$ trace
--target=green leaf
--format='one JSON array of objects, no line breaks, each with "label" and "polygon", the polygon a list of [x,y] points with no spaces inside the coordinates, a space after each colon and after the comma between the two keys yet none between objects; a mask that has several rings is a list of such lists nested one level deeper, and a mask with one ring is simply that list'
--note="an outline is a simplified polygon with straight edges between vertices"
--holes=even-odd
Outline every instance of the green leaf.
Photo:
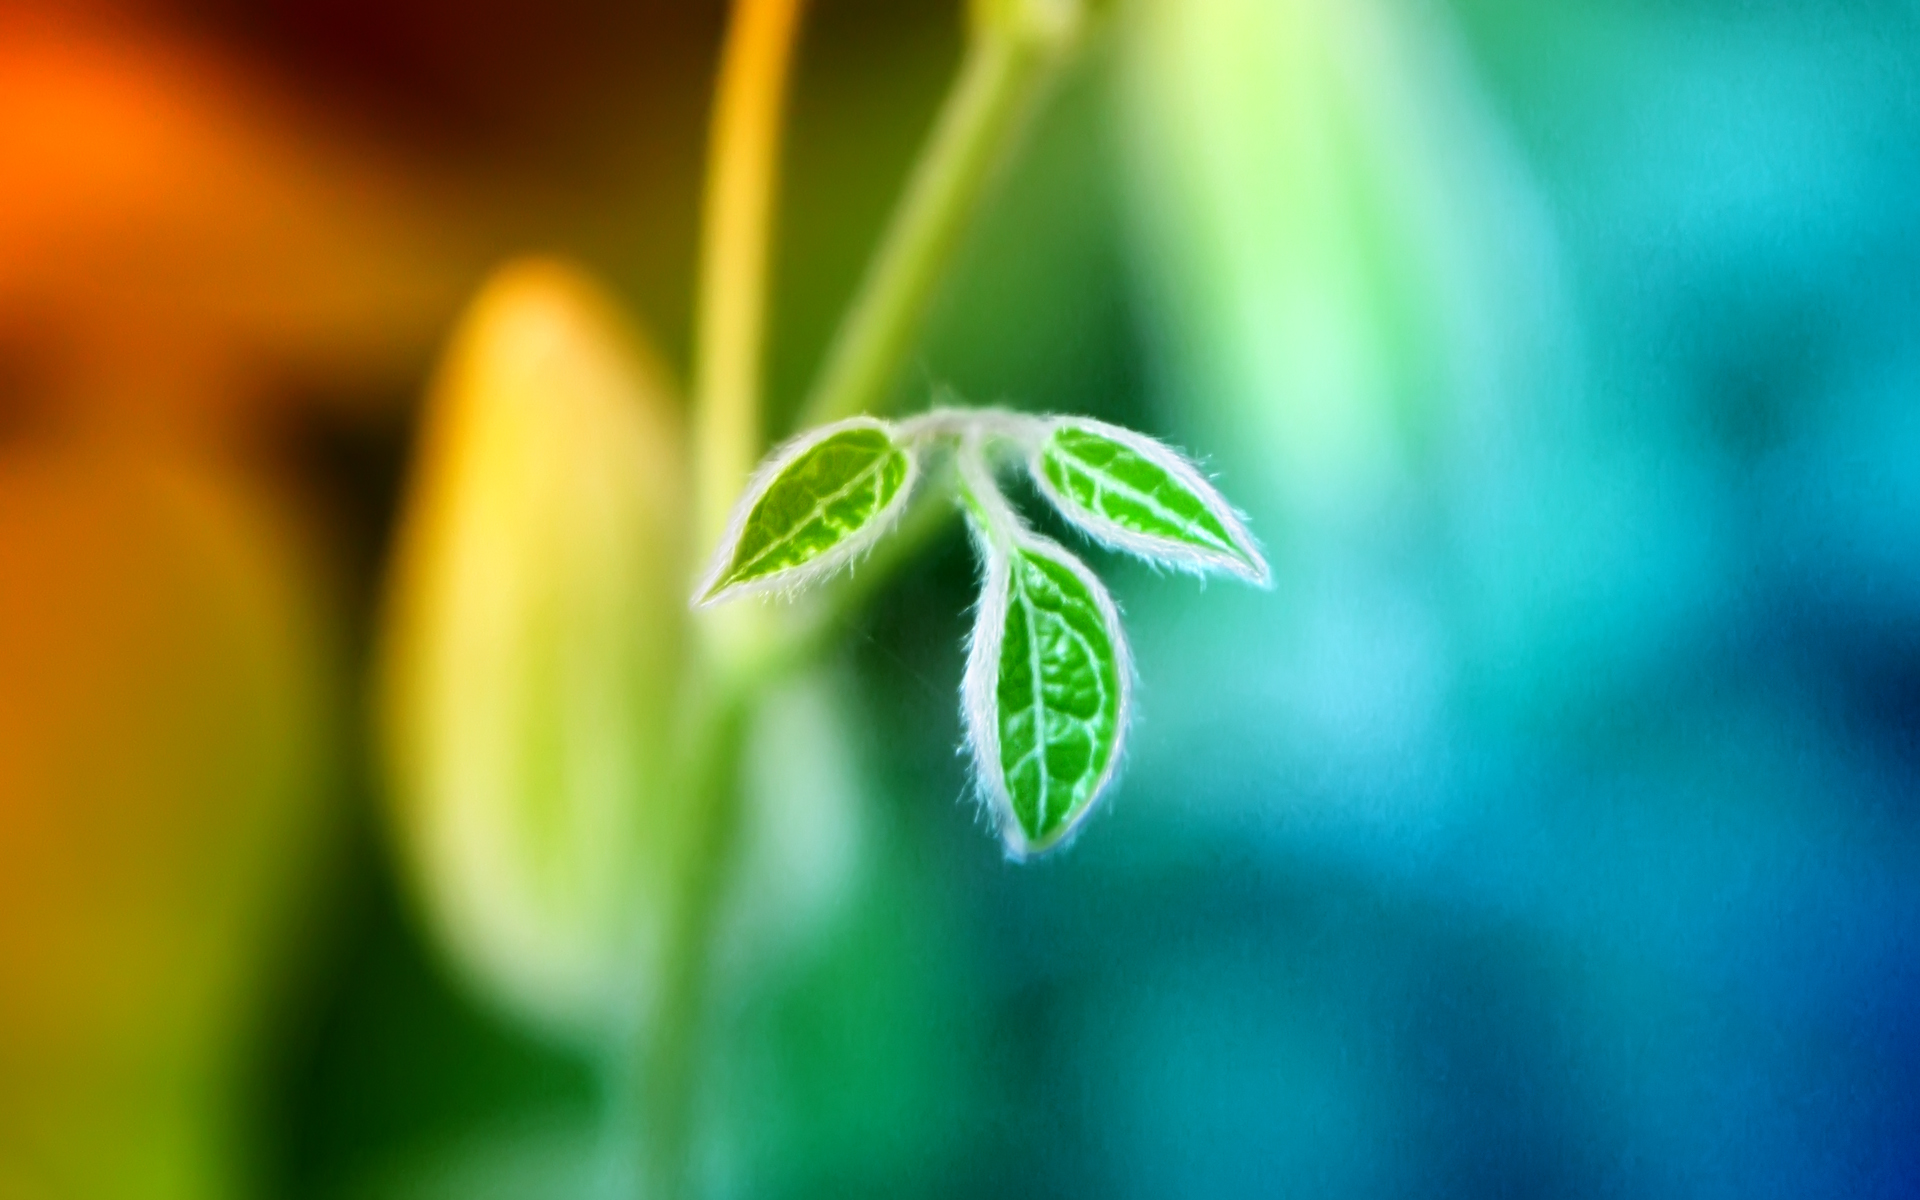
[{"label": "green leaf", "polygon": [[1008,847],[1017,857],[1042,852],[1060,844],[1087,814],[1115,772],[1128,716],[1131,668],[1117,612],[1101,584],[1077,559],[1057,545],[1024,532],[1009,548],[989,548],[988,580],[974,631],[964,689],[969,741],[981,785],[995,806]]},{"label": "green leaf", "polygon": [[790,590],[832,573],[871,547],[903,509],[918,469],[914,456],[896,440],[889,426],[874,418],[860,417],[814,429],[776,453],[749,483],[694,602],[701,606],[735,596],[773,590]]},{"label": "green leaf", "polygon": [[1267,565],[1238,516],[1195,466],[1167,446],[1125,429],[1086,419],[1059,419],[1035,452],[1029,467],[1040,489],[1064,516],[1104,544],[1161,564],[1199,572],[1219,569],[1265,586],[1269,577]]}]

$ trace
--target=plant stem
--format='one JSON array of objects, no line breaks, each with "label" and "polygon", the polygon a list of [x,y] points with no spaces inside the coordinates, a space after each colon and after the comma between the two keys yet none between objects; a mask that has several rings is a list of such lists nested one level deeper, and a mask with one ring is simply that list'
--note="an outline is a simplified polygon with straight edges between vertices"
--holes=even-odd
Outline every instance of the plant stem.
[{"label": "plant stem", "polygon": [[1047,418],[997,407],[941,407],[926,411],[897,422],[897,432],[903,440],[911,442],[933,439],[964,439],[976,435],[985,442],[1005,442],[1028,454],[1036,451],[1050,429]]},{"label": "plant stem", "polygon": [[638,1108],[643,1158],[637,1180],[644,1200],[678,1200],[693,1194],[692,1163],[697,1123],[699,1065],[706,1026],[712,953],[740,818],[740,765],[750,707],[748,695],[723,682],[718,689],[694,697],[694,712],[687,731],[688,767],[682,783],[693,804],[682,859],[684,870],[663,956],[666,965],[655,1034],[646,1047]]},{"label": "plant stem", "polygon": [[1026,532],[1025,524],[1006,499],[994,477],[994,470],[989,455],[989,435],[980,431],[971,431],[961,439],[956,461],[963,501],[988,544],[1004,555],[1010,553]]},{"label": "plant stem", "polygon": [[[760,382],[767,294],[768,256],[785,92],[803,0],[735,0],[723,49],[712,124],[698,286],[693,426],[694,532],[698,546],[712,546],[724,532],[729,511],[763,447]],[[764,613],[745,607],[696,619],[696,649],[683,684],[689,704],[679,776],[686,816],[671,921],[663,951],[664,979],[652,1029],[638,1048],[631,1111],[642,1159],[633,1181],[645,1200],[678,1200],[691,1194],[701,1043],[705,1026],[713,945],[739,820],[739,763],[753,693],[744,669],[766,638]]]},{"label": "plant stem", "polygon": [[1008,145],[1013,141],[1059,52],[1055,44],[992,27],[975,27],[959,75],[942,108],[879,247],[802,410],[800,429],[883,408],[892,384],[929,307],[937,284]]},{"label": "plant stem", "polygon": [[[649,1200],[678,1200],[690,1194],[701,1041],[707,1015],[712,952],[739,826],[741,753],[756,691],[773,672],[794,662],[782,649],[813,643],[803,635],[780,636],[757,605],[700,613],[686,685],[689,704],[680,779],[688,808],[676,900],[664,955],[665,979],[653,1029],[637,1053],[630,1105],[643,1149],[635,1182]],[[762,449],[760,381],[770,232],[784,97],[803,0],[736,0],[723,52],[713,121],[701,251],[694,376],[694,534],[704,549],[722,538],[730,509]],[[882,399],[993,168],[1030,107],[1061,45],[1008,18],[977,21],[963,68],[806,409],[804,425],[859,412]]]},{"label": "plant stem", "polygon": [[704,204],[698,295],[693,428],[696,484],[695,531],[699,545],[711,545],[724,532],[728,511],[763,448],[760,380],[766,306],[768,260],[785,95],[803,0],[736,0],[726,36],[712,120],[708,179]]}]

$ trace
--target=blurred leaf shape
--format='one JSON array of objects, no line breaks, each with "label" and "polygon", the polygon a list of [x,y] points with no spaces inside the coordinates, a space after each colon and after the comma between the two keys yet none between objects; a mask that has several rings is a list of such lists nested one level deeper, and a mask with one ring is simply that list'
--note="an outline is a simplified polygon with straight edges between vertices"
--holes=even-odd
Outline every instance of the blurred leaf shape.
[{"label": "blurred leaf shape", "polygon": [[[1254,614],[1183,629],[1164,687],[1188,690],[1240,686],[1238,734],[1169,711],[1163,745],[1209,745],[1247,770],[1271,770],[1283,758],[1336,759],[1360,775],[1406,759],[1406,747],[1433,734],[1462,658],[1456,632],[1505,615],[1495,588],[1520,575],[1549,576],[1507,536],[1524,522],[1560,535],[1563,523],[1540,521],[1539,485],[1562,465],[1537,452],[1541,432],[1565,427],[1586,386],[1559,251],[1543,195],[1481,86],[1448,7],[1403,0],[1133,0],[1117,43],[1132,241],[1175,430],[1210,451],[1210,464],[1270,541],[1293,614],[1280,624]],[[1276,664],[1261,674],[1236,670],[1253,645]],[[1555,551],[1559,562],[1590,572],[1584,554]],[[1198,803],[1198,819],[1229,808]]]},{"label": "blurred leaf shape", "polygon": [[835,918],[859,874],[864,842],[863,818],[868,789],[862,750],[853,732],[862,727],[847,677],[828,668],[818,667],[783,678],[762,695],[749,722],[742,766],[743,802],[740,859],[730,900],[723,957],[734,987],[755,970],[774,967],[813,948]]},{"label": "blurred leaf shape", "polygon": [[559,1035],[618,1037],[644,1018],[655,979],[676,813],[670,749],[684,638],[683,464],[678,413],[664,368],[598,287],[573,267],[549,260],[507,265],[485,285],[456,331],[431,391],[393,563],[381,654],[381,718],[392,816],[407,873],[437,940],[478,988],[513,1014]]},{"label": "blurred leaf shape", "polygon": [[1506,142],[1442,13],[1398,0],[1138,0],[1128,9],[1120,74],[1132,206],[1153,317],[1184,409],[1198,419],[1230,479],[1262,487],[1298,521],[1338,527],[1405,496],[1454,417],[1514,403],[1538,404],[1540,351],[1564,335],[1552,236],[1522,164]]},{"label": "blurred leaf shape", "polygon": [[280,980],[297,915],[324,847],[338,692],[311,562],[262,489],[223,467],[114,446],[18,441],[0,450],[0,1195],[165,1198],[227,1195],[236,1181],[240,1075],[270,989]]}]

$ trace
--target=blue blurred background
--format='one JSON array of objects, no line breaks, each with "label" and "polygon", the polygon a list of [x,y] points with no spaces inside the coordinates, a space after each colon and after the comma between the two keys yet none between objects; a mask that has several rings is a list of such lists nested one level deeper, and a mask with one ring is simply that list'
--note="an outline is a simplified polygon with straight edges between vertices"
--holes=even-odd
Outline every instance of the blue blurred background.
[{"label": "blue blurred background", "polygon": [[[1139,713],[1121,786],[1069,852],[1030,866],[1007,863],[967,797],[955,703],[974,568],[955,529],[762,714],[750,845],[730,926],[699,1159],[718,1196],[1900,1196],[1920,1194],[1920,5],[1741,0],[1134,0],[1114,5],[1022,144],[949,279],[902,391],[1094,414],[1163,435],[1202,457],[1268,548],[1276,590],[1204,589],[1096,554],[1128,617],[1140,670]],[[599,1084],[593,1064],[518,1027],[455,980],[410,909],[376,810],[361,703],[370,620],[418,396],[458,305],[494,260],[528,249],[565,251],[602,274],[684,374],[704,111],[723,10],[718,4],[175,3],[13,4],[0,17],[0,728],[0,1193],[35,1196],[562,1196],[591,1187]],[[801,49],[779,222],[769,384],[779,413],[796,406],[961,50],[955,4],[819,0]]]}]

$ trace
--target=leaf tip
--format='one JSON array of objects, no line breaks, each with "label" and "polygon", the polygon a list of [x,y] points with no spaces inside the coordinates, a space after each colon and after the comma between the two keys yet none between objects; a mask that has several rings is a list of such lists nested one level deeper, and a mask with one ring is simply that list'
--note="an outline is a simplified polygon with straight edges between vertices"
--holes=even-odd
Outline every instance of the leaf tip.
[{"label": "leaf tip", "polygon": [[1261,590],[1271,591],[1274,586],[1272,571],[1265,557],[1253,545],[1240,546],[1231,571],[1244,581]]},{"label": "leaf tip", "polygon": [[1076,818],[1064,826],[1037,838],[1031,836],[1015,821],[1006,822],[1002,828],[1002,847],[1007,860],[1017,864],[1028,864],[1065,849],[1075,838],[1084,821]]}]

